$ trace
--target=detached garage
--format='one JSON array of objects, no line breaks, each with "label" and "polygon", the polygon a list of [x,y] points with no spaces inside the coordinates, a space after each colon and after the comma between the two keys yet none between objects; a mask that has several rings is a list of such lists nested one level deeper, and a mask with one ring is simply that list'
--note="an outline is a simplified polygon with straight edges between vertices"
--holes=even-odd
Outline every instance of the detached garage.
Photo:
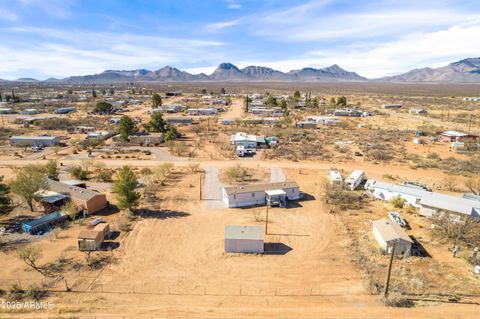
[{"label": "detached garage", "polygon": [[230,253],[264,253],[264,226],[252,226],[230,225],[225,225],[225,252]]},{"label": "detached garage", "polygon": [[376,240],[379,245],[387,254],[391,254],[393,247],[395,241],[396,243],[395,255],[399,255],[408,256],[411,254],[411,247],[413,243],[412,239],[409,237],[401,227],[401,226],[394,222],[386,219],[382,219],[373,221],[373,234]]}]

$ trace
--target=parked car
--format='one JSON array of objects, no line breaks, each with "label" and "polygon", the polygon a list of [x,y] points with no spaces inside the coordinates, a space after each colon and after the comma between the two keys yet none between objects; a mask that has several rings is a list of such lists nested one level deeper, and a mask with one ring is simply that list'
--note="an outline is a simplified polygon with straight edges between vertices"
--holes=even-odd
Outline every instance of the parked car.
[{"label": "parked car", "polygon": [[401,217],[400,213],[396,212],[397,211],[393,211],[388,214],[391,220],[395,222],[401,226],[402,227],[406,227],[407,224],[406,224],[405,220]]}]

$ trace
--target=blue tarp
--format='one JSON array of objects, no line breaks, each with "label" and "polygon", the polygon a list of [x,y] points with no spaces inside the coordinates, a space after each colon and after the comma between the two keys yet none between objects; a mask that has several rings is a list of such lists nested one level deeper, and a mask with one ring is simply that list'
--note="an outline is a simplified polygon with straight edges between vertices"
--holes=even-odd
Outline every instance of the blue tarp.
[{"label": "blue tarp", "polygon": [[22,229],[26,232],[32,234],[42,233],[50,230],[52,226],[61,222],[67,218],[61,211],[57,211],[41,217],[37,219],[32,220],[22,223]]}]

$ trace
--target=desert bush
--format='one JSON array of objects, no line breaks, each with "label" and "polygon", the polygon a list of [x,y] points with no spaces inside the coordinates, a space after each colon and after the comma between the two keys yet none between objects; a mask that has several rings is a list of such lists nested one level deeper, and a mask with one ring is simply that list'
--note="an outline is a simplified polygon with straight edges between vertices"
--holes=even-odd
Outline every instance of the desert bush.
[{"label": "desert bush", "polygon": [[25,292],[18,284],[14,284],[10,289],[9,293],[9,297],[13,300],[17,301],[22,300],[25,296]]},{"label": "desert bush", "polygon": [[76,122],[72,120],[65,118],[50,118],[52,119],[47,119],[35,122],[35,126],[36,124],[40,129],[45,130],[66,130],[76,125]]},{"label": "desert bush", "polygon": [[392,307],[394,307],[409,308],[414,306],[414,302],[402,296],[401,294],[397,293],[391,293],[386,297],[382,298],[382,302],[386,305]]},{"label": "desert bush", "polygon": [[398,208],[403,208],[405,204],[406,200],[399,196],[397,196],[393,198],[392,197],[391,201],[390,201],[393,206],[393,207]]},{"label": "desert bush", "polygon": [[113,172],[110,170],[108,170],[104,169],[106,170],[101,170],[98,174],[96,178],[98,181],[103,182],[112,182],[113,180],[112,175],[113,177]]},{"label": "desert bush", "polygon": [[48,293],[46,290],[42,290],[41,288],[34,284],[32,284],[32,286],[31,284],[26,292],[25,290],[25,298],[31,299],[37,301],[45,298],[46,296],[47,298]]},{"label": "desert bush", "polygon": [[76,166],[72,166],[69,170],[69,172],[71,175],[73,177],[80,180],[87,180],[88,178],[88,172],[79,166],[75,165]]},{"label": "desert bush", "polygon": [[411,205],[407,205],[405,209],[405,213],[410,214],[415,214],[417,212],[415,207]]},{"label": "desert bush", "polygon": [[363,206],[364,202],[364,198],[361,194],[345,189],[331,186],[328,182],[324,182],[325,198],[326,203],[339,207],[341,209],[350,209],[359,208]]}]

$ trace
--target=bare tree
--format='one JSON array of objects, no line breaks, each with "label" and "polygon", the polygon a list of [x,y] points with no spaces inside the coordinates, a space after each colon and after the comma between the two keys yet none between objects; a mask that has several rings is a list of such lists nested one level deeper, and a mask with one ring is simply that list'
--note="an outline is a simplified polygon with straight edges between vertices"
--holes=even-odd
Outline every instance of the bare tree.
[{"label": "bare tree", "polygon": [[42,252],[40,248],[38,247],[29,246],[25,246],[18,249],[17,254],[20,259],[24,261],[26,265],[37,271],[43,275],[46,276],[46,274],[45,270],[41,267],[37,265],[37,261],[42,257]]},{"label": "bare tree", "polygon": [[448,238],[452,240],[456,243],[460,241],[464,241],[466,243],[477,245],[480,243],[480,222],[477,220],[470,217],[459,217],[446,213],[438,213],[433,216],[433,220],[436,226],[436,229],[443,235]]},{"label": "bare tree", "polygon": [[442,183],[446,190],[452,192],[456,190],[458,183],[457,184],[457,179],[453,176],[451,176],[449,175],[442,179]]},{"label": "bare tree", "polygon": [[194,173],[199,171],[200,164],[198,163],[190,163],[189,166],[190,170]]},{"label": "bare tree", "polygon": [[476,195],[480,195],[480,177],[470,177],[465,181],[465,185],[472,193]]}]

